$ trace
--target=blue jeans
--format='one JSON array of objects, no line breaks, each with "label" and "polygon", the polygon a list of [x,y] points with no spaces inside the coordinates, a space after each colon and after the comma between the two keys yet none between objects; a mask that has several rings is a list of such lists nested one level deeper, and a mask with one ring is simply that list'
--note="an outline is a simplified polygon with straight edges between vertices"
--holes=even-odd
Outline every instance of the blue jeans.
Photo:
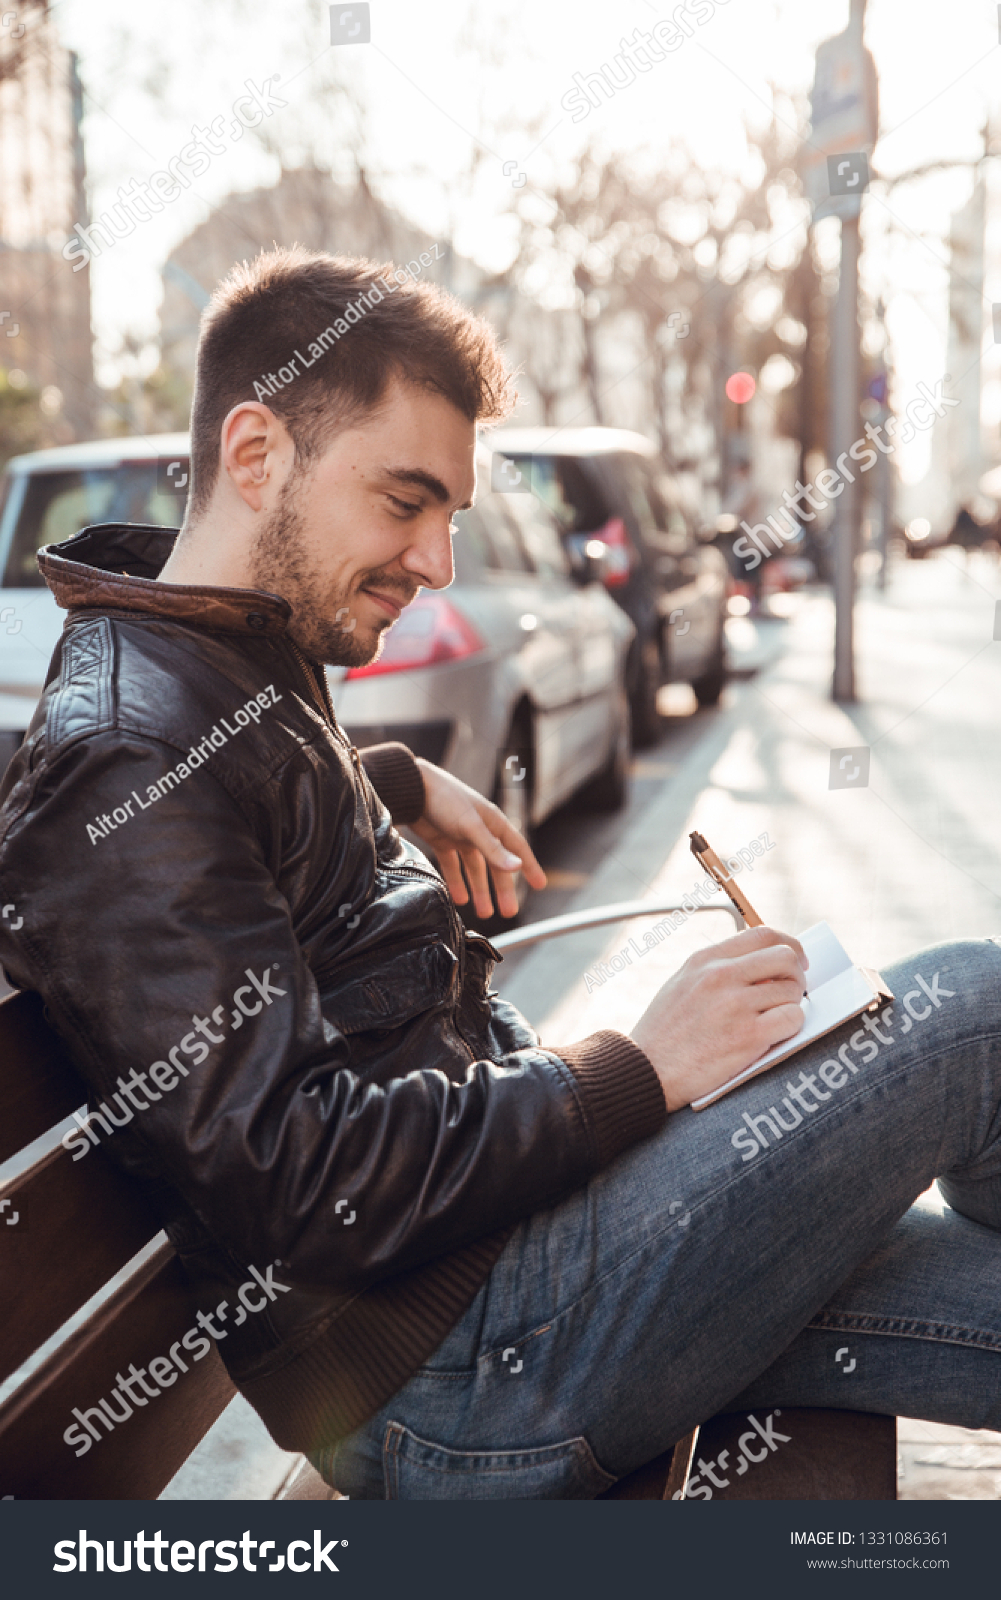
[{"label": "blue jeans", "polygon": [[[1001,1430],[1001,947],[991,940],[940,945],[900,963],[885,973],[896,998],[869,1030],[853,1022],[700,1113],[678,1111],[658,1136],[635,1148],[565,1201],[520,1223],[470,1307],[431,1358],[367,1425],[312,1459],[329,1482],[355,1499],[592,1498],[719,1410],[749,1410],[766,1426],[769,1407],[840,1407]],[[912,1206],[935,1178],[950,1209],[942,1216]]]}]

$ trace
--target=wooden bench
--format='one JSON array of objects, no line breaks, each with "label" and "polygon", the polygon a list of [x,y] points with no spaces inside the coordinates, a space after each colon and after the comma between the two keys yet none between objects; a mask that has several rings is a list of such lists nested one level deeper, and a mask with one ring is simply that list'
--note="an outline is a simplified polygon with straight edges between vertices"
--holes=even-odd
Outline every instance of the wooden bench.
[{"label": "wooden bench", "polygon": [[[80,1457],[63,1438],[76,1409],[85,1411],[114,1390],[117,1372],[162,1356],[193,1324],[197,1309],[172,1246],[167,1243],[136,1185],[119,1171],[98,1146],[78,1162],[56,1141],[0,1189],[0,1382],[34,1362],[0,1410],[0,1495],[23,1499],[156,1499],[236,1393],[215,1348]],[[784,1417],[794,1441],[718,1495],[728,1499],[744,1492],[756,1498],[895,1498],[895,1421],[840,1412],[789,1412]],[[50,1131],[86,1101],[87,1091],[45,1018],[40,996],[22,992],[0,1003],[0,1163],[12,1159]],[[606,1498],[669,1498],[685,1483],[686,1442],[670,1453],[614,1486]],[[333,1493],[304,1460],[295,1467],[279,1498],[330,1499]],[[714,1458],[747,1419],[721,1416],[704,1427],[699,1449]],[[52,1349],[43,1349],[72,1320],[77,1325]]]}]

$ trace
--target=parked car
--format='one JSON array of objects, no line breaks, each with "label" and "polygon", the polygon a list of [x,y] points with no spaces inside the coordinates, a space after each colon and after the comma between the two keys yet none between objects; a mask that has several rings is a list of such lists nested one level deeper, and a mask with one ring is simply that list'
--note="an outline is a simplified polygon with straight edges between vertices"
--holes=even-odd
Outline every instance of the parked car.
[{"label": "parked car", "polygon": [[0,486],[0,773],[21,742],[42,689],[49,662],[65,619],[37,569],[37,548],[66,538],[91,523],[118,521],[179,527],[185,511],[189,445],[187,434],[168,434],[145,439],[123,438],[90,442],[36,452],[9,460]]},{"label": "parked car", "polygon": [[626,668],[634,741],[639,745],[651,743],[658,734],[657,691],[664,682],[689,681],[701,705],[717,701],[726,679],[726,607],[728,574],[725,559],[713,543],[714,529],[701,530],[653,446],[643,435],[623,430],[593,427],[578,429],[501,429],[490,438],[495,457],[494,483],[507,489],[504,497],[512,506],[532,496],[546,506],[557,519],[565,546],[573,553],[599,540],[605,547],[604,585],[633,622],[636,632]]},{"label": "parked car", "polygon": [[357,746],[398,738],[417,754],[443,766],[498,803],[524,833],[579,790],[596,809],[617,809],[626,799],[631,737],[624,675],[634,628],[602,587],[600,563],[588,556],[571,562],[552,514],[533,497],[490,492],[490,452],[481,447],[477,455],[477,498],[474,507],[455,516],[455,582],[447,591],[423,594],[407,608],[388,634],[379,661],[358,669],[329,668],[327,673],[337,716]]},{"label": "parked car", "polygon": [[[337,713],[359,746],[395,737],[499,801],[518,826],[527,830],[583,786],[596,806],[614,808],[625,801],[630,736],[623,675],[633,629],[599,582],[600,564],[586,557],[571,565],[551,515],[530,496],[519,501],[489,491],[490,453],[481,449],[477,464],[481,502],[456,518],[456,583],[445,593],[422,595],[390,631],[380,662],[357,671],[329,670]],[[24,736],[65,617],[36,569],[36,550],[93,523],[118,520],[179,527],[185,511],[189,442],[186,434],[97,441],[12,459],[0,486],[0,761],[4,766]]]}]

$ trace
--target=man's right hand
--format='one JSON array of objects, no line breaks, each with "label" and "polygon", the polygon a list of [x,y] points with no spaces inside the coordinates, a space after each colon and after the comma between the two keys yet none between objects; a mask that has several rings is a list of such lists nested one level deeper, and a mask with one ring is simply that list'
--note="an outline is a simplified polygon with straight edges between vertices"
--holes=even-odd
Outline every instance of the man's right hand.
[{"label": "man's right hand", "polygon": [[660,1080],[670,1112],[678,1109],[721,1085],[774,1046],[796,1034],[803,1024],[804,975],[809,962],[798,939],[763,926],[746,930],[693,956],[665,983],[630,1033],[633,1040],[648,1056]]}]

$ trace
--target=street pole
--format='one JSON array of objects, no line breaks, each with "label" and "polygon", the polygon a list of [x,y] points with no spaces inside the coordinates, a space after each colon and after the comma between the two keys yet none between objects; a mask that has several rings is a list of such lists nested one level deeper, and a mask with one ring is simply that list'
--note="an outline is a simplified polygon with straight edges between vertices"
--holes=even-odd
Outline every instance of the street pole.
[{"label": "street pole", "polygon": [[[880,564],[878,576],[878,588],[882,591],[886,590],[888,577],[888,558],[892,529],[893,507],[893,483],[890,464],[887,455],[881,452],[877,470],[880,511]],[[890,414],[884,407],[880,415],[880,427],[885,426]]]},{"label": "street pole", "polygon": [[[842,212],[839,286],[834,310],[831,346],[831,416],[832,460],[840,461],[860,434],[860,334],[858,314],[859,220],[861,194]],[[834,701],[855,702],[854,641],[853,610],[854,605],[856,559],[860,544],[861,494],[856,471],[843,474],[845,487],[837,501],[833,525],[835,621]],[[850,15],[846,38],[854,55],[857,51],[857,74],[860,84],[865,80],[863,37],[866,0],[850,0]]]},{"label": "street pole", "polygon": [[[859,436],[860,422],[859,397],[860,371],[858,304],[859,218],[842,218],[840,276],[834,311],[831,345],[832,404],[831,409],[832,460],[839,460]],[[833,697],[836,702],[854,702],[855,697],[853,617],[856,555],[859,543],[861,498],[856,473],[850,470],[844,474],[844,490],[837,499],[833,527],[834,557],[834,589],[836,613]]]}]

